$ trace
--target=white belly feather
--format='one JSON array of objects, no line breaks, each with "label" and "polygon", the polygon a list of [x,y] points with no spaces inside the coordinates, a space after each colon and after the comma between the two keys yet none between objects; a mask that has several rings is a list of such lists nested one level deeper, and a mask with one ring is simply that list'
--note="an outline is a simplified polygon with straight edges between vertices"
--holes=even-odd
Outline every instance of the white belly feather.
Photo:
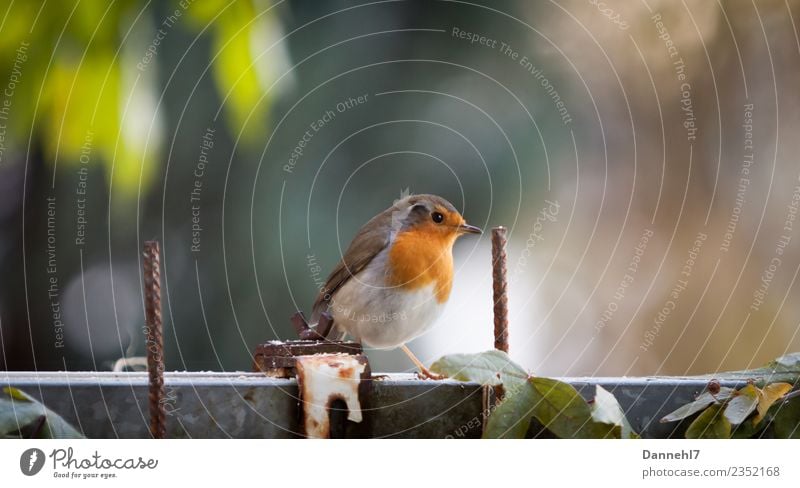
[{"label": "white belly feather", "polygon": [[386,286],[385,265],[387,254],[385,250],[375,257],[366,268],[346,282],[334,295],[330,308],[336,325],[355,339],[371,347],[380,348],[392,348],[400,346],[427,331],[437,321],[444,309],[444,304],[437,303],[433,284],[411,291]]}]

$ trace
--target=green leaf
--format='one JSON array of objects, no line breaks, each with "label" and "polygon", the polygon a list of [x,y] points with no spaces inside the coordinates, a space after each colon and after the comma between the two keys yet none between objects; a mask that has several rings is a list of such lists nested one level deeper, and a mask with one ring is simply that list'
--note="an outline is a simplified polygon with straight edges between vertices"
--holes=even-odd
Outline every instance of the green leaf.
[{"label": "green leaf", "polygon": [[83,436],[61,417],[22,391],[11,387],[5,387],[0,398],[0,436],[8,437],[45,416],[45,422],[41,430],[37,435],[41,438],[82,438]]},{"label": "green leaf", "polygon": [[697,376],[696,378],[723,378],[729,380],[737,380],[752,381],[758,386],[780,381],[795,384],[800,378],[800,353],[791,353],[778,358],[774,360],[762,367],[748,370],[716,373],[712,376],[708,375]]},{"label": "green leaf", "polygon": [[65,420],[60,416],[51,411],[48,410],[47,419],[43,429],[42,437],[55,439],[78,438],[84,438],[84,436]]},{"label": "green leaf", "polygon": [[505,352],[495,350],[474,354],[456,354],[444,356],[431,365],[431,371],[455,379],[463,381],[469,381],[496,386],[502,384],[506,391],[506,397],[515,395],[516,390],[523,388],[529,375],[523,368],[512,361]]},{"label": "green leaf", "polygon": [[770,407],[792,389],[792,385],[785,383],[773,383],[759,390],[759,397],[757,410],[757,414],[754,420],[754,424],[758,424],[765,416]]},{"label": "green leaf", "polygon": [[662,423],[682,420],[704,409],[710,405],[716,403],[726,400],[735,393],[735,389],[726,387],[721,387],[718,393],[714,395],[707,391],[698,396],[694,401],[679,408],[661,419]]},{"label": "green leaf", "polygon": [[736,392],[736,393],[728,402],[724,411],[725,416],[731,424],[737,425],[743,423],[748,416],[755,411],[759,403],[759,391],[753,384],[748,384]]},{"label": "green leaf", "polygon": [[24,401],[26,402],[30,401],[28,396],[21,391],[15,388],[11,387],[4,387],[3,392],[9,395],[13,399],[19,401]]},{"label": "green leaf", "polygon": [[732,426],[731,439],[744,439],[754,437],[754,435],[763,431],[763,426],[758,426],[757,422],[753,419],[748,419],[737,426]]},{"label": "green leaf", "polygon": [[686,438],[691,439],[697,439],[701,438],[708,439],[726,439],[731,437],[731,424],[723,413],[721,404],[712,404],[695,419],[686,431]]},{"label": "green leaf", "polygon": [[800,352],[796,353],[791,353],[780,357],[769,363],[767,367],[772,367],[777,372],[796,372],[800,371]]},{"label": "green leaf", "polygon": [[3,388],[4,395],[0,395],[0,436],[6,436],[11,433],[15,432],[36,421],[45,413],[42,406],[36,403],[30,402],[26,396],[20,391],[13,388]]},{"label": "green leaf", "polygon": [[556,436],[562,438],[638,438],[625,417],[615,397],[598,385],[595,401],[590,407],[575,389],[569,384],[549,378],[530,378],[514,395],[506,398],[490,415],[484,434],[484,438],[523,438],[529,429],[532,417],[536,418],[540,423]]},{"label": "green leaf", "polygon": [[800,439],[800,398],[796,398],[775,406],[775,413],[772,420],[773,431],[775,438],[796,439]]},{"label": "green leaf", "polygon": [[503,438],[520,439],[524,438],[529,428],[539,398],[531,384],[527,382],[520,386],[515,394],[505,398],[489,416],[484,433],[484,438]]},{"label": "green leaf", "polygon": [[613,394],[609,392],[599,385],[597,385],[595,399],[591,407],[591,415],[593,420],[598,423],[609,424],[620,428],[620,437],[624,439],[639,438],[638,434],[634,431],[627,420],[621,407]]},{"label": "green leaf", "polygon": [[575,389],[569,384],[549,378],[532,377],[529,381],[538,397],[535,407],[534,414],[539,422],[559,438],[597,438],[620,437],[620,430],[618,426],[595,422],[592,417],[591,408]]}]

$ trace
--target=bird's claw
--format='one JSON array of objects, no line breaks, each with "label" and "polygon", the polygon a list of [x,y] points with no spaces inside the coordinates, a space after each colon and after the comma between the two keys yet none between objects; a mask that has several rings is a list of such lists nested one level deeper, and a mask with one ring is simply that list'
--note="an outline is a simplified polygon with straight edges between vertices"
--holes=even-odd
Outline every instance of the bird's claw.
[{"label": "bird's claw", "polygon": [[422,368],[417,372],[417,376],[421,379],[439,380],[443,380],[447,378],[446,376],[431,372],[431,371],[426,368]]}]

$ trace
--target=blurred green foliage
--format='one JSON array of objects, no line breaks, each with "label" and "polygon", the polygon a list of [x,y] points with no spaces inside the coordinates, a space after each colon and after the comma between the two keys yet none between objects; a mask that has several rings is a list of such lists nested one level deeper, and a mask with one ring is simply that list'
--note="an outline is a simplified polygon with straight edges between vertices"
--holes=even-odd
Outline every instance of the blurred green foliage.
[{"label": "blurred green foliage", "polygon": [[162,97],[154,67],[145,58],[150,52],[156,57],[173,29],[189,29],[192,34],[209,33],[213,40],[209,62],[218,91],[224,100],[231,131],[247,143],[253,143],[264,131],[269,99],[264,94],[254,59],[253,36],[258,23],[271,15],[271,9],[266,9],[257,16],[251,0],[211,1],[177,0],[166,2],[164,18],[157,17],[149,4],[128,0],[109,2],[103,0],[27,1],[4,1],[0,2],[0,11],[4,17],[0,39],[0,73],[10,76],[16,68],[22,78],[13,97],[13,115],[10,119],[5,144],[25,148],[30,133],[40,136],[47,161],[69,165],[78,163],[83,147],[88,144],[106,166],[106,175],[118,194],[133,196],[141,185],[152,183],[162,148],[158,110]]}]

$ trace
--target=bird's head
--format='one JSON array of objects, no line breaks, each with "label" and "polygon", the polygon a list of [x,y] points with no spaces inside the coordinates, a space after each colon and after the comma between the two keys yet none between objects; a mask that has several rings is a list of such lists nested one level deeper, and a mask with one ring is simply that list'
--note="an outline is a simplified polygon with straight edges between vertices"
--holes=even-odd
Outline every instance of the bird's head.
[{"label": "bird's head", "polygon": [[462,216],[449,201],[439,196],[426,194],[412,195],[397,201],[394,206],[393,221],[397,231],[402,232],[412,231],[418,235],[424,235],[432,240],[453,243],[455,239],[464,234],[482,234],[481,228],[468,224]]}]

